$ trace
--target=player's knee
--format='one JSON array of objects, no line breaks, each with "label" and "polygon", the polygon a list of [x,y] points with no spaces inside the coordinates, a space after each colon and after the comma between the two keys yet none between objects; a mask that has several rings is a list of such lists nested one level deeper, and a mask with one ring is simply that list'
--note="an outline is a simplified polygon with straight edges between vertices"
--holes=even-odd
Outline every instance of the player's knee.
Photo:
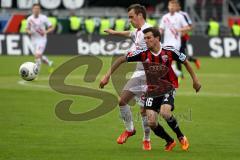
[{"label": "player's knee", "polygon": [[163,105],[162,107],[161,105],[160,114],[165,120],[166,120],[170,118],[172,114],[171,111],[171,106],[167,105]]},{"label": "player's knee", "polygon": [[119,106],[123,106],[127,105],[126,101],[122,98],[120,98],[119,101]]},{"label": "player's knee", "polygon": [[150,121],[149,119],[148,124],[148,125],[151,129],[155,129],[157,126],[157,122],[155,121]]},{"label": "player's knee", "polygon": [[171,112],[166,111],[162,111],[161,113],[160,111],[160,115],[166,120],[168,120],[171,116]]},{"label": "player's knee", "polygon": [[36,60],[37,59],[38,59],[42,57],[42,55],[37,53],[35,55]]}]

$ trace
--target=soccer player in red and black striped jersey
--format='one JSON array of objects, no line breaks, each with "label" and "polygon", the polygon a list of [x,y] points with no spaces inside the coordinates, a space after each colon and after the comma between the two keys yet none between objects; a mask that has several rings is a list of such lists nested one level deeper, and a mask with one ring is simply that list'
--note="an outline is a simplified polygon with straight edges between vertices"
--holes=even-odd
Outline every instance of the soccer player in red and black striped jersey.
[{"label": "soccer player in red and black striped jersey", "polygon": [[[198,92],[201,87],[197,77],[193,71],[185,55],[177,50],[171,47],[165,48],[161,46],[160,40],[161,36],[159,30],[156,28],[150,27],[143,31],[144,35],[144,39],[147,45],[147,49],[143,50],[138,50],[128,53],[127,56],[123,56],[117,59],[107,73],[103,78],[100,83],[100,88],[103,88],[108,82],[111,75],[122,63],[127,62],[135,62],[137,61],[144,62],[144,69],[145,71],[148,89],[145,93],[151,93],[151,87],[154,86],[158,87],[159,95],[146,94],[145,104],[144,106],[146,110],[148,118],[148,123],[151,128],[156,135],[166,140],[167,144],[166,143],[165,151],[171,151],[175,147],[176,143],[173,138],[169,136],[169,135],[157,121],[158,112],[166,120],[171,129],[175,132],[183,150],[187,150],[189,146],[189,143],[186,137],[181,131],[177,122],[175,118],[172,113],[174,106],[174,98],[175,90],[178,86],[178,80],[171,66],[173,60],[183,63],[190,75],[193,81],[193,88]],[[155,74],[152,72],[159,72],[158,77],[150,76]],[[157,68],[155,64],[159,64]]]}]

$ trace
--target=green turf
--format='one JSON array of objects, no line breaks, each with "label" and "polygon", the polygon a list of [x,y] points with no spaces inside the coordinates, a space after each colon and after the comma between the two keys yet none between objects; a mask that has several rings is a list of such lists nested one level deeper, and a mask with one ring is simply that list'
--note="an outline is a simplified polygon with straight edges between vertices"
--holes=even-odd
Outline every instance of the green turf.
[{"label": "green turf", "polygon": [[[182,81],[180,88],[177,93],[175,113],[179,121],[180,126],[190,141],[190,150],[184,153],[178,145],[171,153],[164,152],[163,147],[165,143],[153,134],[151,135],[152,145],[152,151],[145,152],[141,149],[142,131],[138,105],[132,108],[134,113],[135,121],[137,132],[136,136],[130,138],[126,144],[120,146],[116,142],[116,137],[124,130],[117,108],[111,112],[99,118],[84,122],[73,122],[63,121],[57,118],[55,114],[55,105],[60,101],[64,99],[73,99],[74,102],[71,108],[72,112],[77,113],[86,111],[101,103],[99,100],[85,97],[70,95],[65,95],[52,90],[48,85],[48,74],[46,65],[42,67],[41,73],[36,81],[19,84],[22,81],[18,75],[18,68],[20,64],[26,61],[33,61],[32,57],[22,57],[0,56],[0,63],[0,159],[4,160],[9,159],[16,160],[20,159],[25,160],[29,159],[38,160],[73,160],[77,159],[84,160],[88,159],[95,160],[107,160],[111,159],[118,160],[130,160],[134,159],[139,160],[161,160],[168,159],[181,160],[186,159],[193,160],[197,159],[201,160],[222,159],[239,159],[240,155],[239,149],[240,147],[240,122],[239,118],[240,108],[240,84],[239,63],[240,59],[218,59],[202,58],[202,68],[197,72],[203,87],[200,94],[195,94],[192,85],[189,75]],[[96,82],[92,83],[83,82],[82,78],[86,67],[82,67],[71,73],[65,83],[72,83],[76,85],[84,85],[91,88],[96,89],[101,75],[99,75]],[[72,57],[50,57],[55,61],[56,67]],[[104,64],[101,74],[105,72],[112,58],[102,57]],[[105,91],[116,94],[112,86],[110,85],[106,87]],[[176,137],[163,120],[161,122],[172,136]]]}]

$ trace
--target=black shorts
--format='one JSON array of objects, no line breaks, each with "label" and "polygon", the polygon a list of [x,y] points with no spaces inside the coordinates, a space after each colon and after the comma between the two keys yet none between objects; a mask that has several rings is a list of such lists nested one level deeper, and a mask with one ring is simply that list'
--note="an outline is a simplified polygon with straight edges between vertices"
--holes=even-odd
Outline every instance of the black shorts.
[{"label": "black shorts", "polygon": [[172,106],[171,111],[175,110],[174,109],[174,99],[176,91],[174,90],[172,90],[172,91],[168,93],[163,95],[164,96],[154,97],[146,97],[144,105],[144,108],[147,109],[153,110],[159,113],[160,111],[161,105],[166,104],[168,104]]}]

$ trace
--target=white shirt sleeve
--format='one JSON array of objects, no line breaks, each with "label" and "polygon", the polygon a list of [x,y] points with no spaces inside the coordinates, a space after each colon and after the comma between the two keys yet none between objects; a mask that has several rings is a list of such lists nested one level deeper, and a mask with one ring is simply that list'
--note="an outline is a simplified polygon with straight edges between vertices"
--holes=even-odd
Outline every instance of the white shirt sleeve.
[{"label": "white shirt sleeve", "polygon": [[161,30],[162,28],[164,30],[165,29],[164,16],[163,16],[160,22],[160,26],[159,26]]},{"label": "white shirt sleeve", "polygon": [[188,24],[185,19],[183,15],[179,14],[180,21],[181,25],[181,27],[185,27],[189,25]]},{"label": "white shirt sleeve", "polygon": [[186,13],[186,18],[187,16],[188,22],[191,26],[192,25],[192,21],[188,13]]}]

